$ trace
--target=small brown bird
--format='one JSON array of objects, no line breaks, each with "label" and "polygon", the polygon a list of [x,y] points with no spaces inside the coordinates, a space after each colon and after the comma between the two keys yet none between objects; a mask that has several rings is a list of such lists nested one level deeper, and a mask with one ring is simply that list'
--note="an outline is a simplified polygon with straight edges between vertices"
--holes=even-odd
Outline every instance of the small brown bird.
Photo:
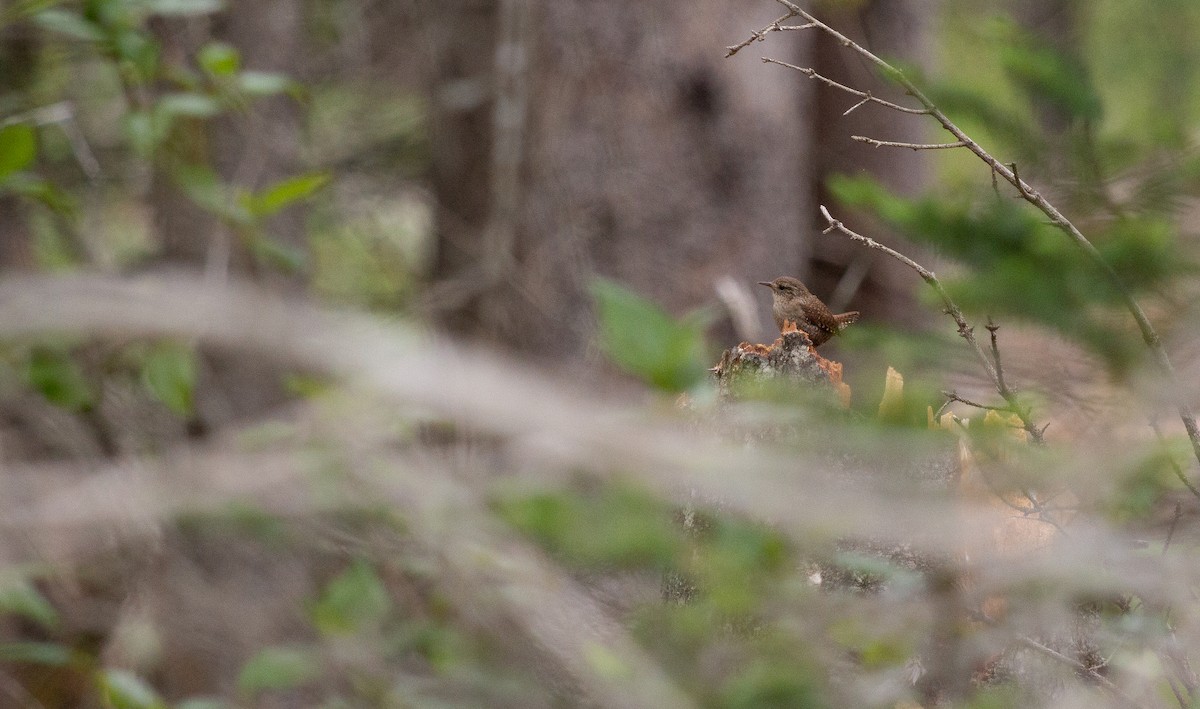
[{"label": "small brown bird", "polygon": [[772,313],[776,324],[782,332],[785,322],[794,322],[796,327],[808,335],[814,347],[821,345],[840,332],[844,327],[857,321],[860,313],[855,311],[834,315],[822,301],[808,290],[806,286],[797,279],[790,277],[779,277],[772,281],[758,283],[771,288],[773,295],[773,304]]}]

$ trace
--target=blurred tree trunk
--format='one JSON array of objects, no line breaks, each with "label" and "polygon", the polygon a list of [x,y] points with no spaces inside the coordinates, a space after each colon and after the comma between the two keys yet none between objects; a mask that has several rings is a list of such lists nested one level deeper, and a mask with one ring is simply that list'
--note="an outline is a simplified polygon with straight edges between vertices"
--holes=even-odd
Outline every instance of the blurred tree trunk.
[{"label": "blurred tree trunk", "polygon": [[[524,0],[442,3],[428,21],[436,33],[429,89],[433,98],[434,189],[437,202],[438,254],[428,305],[442,322],[459,333],[503,343],[518,351],[570,356],[588,352],[593,322],[586,284],[597,275],[618,279],[678,314],[714,301],[714,283],[726,274],[741,284],[802,272],[816,252],[839,270],[854,257],[833,249],[813,230],[818,179],[827,172],[866,169],[883,174],[885,182],[912,188],[925,174],[907,152],[873,153],[848,140],[859,127],[852,121],[829,121],[827,114],[846,110],[848,95],[814,98],[814,82],[756,60],[762,54],[804,64],[854,61],[842,49],[815,43],[813,33],[786,33],[727,60],[722,50],[778,16],[778,7],[768,2],[749,7],[716,0],[690,2],[534,3]],[[890,0],[862,9],[888,47],[922,46],[928,21],[916,9],[920,0]],[[894,115],[864,117],[853,117],[896,139]],[[756,303],[760,337],[769,336],[764,303]],[[875,90],[879,82],[854,65],[858,84]],[[727,326],[717,337],[726,342],[735,336]]]},{"label": "blurred tree trunk", "polygon": [[[803,119],[810,88],[803,82],[776,81],[754,58],[723,59],[723,49],[779,14],[769,2],[749,13],[722,0],[694,2],[531,3],[526,0],[501,0],[491,3],[462,3],[439,10],[456,18],[437,39],[431,91],[434,98],[434,185],[438,206],[438,257],[430,304],[442,321],[461,333],[502,342],[520,351],[580,355],[588,349],[593,324],[586,284],[597,274],[618,279],[679,313],[713,302],[715,281],[726,274],[746,284],[798,270],[804,257],[802,227],[812,206],[804,186],[810,180],[809,129]],[[775,45],[775,55],[793,61],[811,40],[791,33]],[[765,314],[759,314],[761,333],[767,334]]]}]

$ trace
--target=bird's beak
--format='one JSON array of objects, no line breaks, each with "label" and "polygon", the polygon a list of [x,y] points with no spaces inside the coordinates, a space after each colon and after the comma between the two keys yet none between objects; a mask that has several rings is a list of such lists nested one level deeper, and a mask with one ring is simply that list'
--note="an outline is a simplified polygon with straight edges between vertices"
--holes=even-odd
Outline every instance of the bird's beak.
[{"label": "bird's beak", "polygon": [[768,287],[772,287],[772,283],[770,282],[758,282],[759,285],[767,286]]}]

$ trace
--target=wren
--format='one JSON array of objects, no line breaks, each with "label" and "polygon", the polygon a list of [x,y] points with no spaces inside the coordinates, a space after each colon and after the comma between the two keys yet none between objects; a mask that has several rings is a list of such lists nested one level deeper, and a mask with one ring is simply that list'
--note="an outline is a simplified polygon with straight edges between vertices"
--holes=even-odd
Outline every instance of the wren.
[{"label": "wren", "polygon": [[806,332],[814,347],[820,346],[847,326],[857,321],[860,312],[854,311],[834,315],[827,306],[798,279],[784,276],[769,282],[758,282],[772,290],[773,298],[772,314],[775,322],[782,332],[786,322],[792,322],[801,331]]}]

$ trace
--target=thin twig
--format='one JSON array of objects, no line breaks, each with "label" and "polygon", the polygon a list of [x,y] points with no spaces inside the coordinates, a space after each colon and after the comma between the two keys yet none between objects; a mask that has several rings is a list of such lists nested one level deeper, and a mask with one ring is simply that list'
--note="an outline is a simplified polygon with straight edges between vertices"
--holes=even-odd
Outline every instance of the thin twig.
[{"label": "thin twig", "polygon": [[77,162],[90,181],[95,182],[102,178],[102,170],[97,160],[76,120],[74,106],[71,101],[62,101],[18,114],[12,115],[0,120],[0,128],[26,122],[41,126],[48,125],[58,125],[67,139]]},{"label": "thin twig", "polygon": [[822,233],[836,231],[870,248],[878,250],[898,260],[911,268],[935,290],[945,307],[945,312],[953,318],[958,327],[958,334],[970,344],[984,368],[989,378],[1016,415],[1021,419],[1022,426],[1036,443],[1042,443],[1042,431],[1035,426],[1028,413],[1019,404],[1014,393],[1006,387],[1002,387],[997,371],[992,361],[974,336],[974,329],[966,320],[957,304],[953,301],[933,272],[906,256],[868,237],[863,236],[849,229],[841,222],[833,218],[826,206],[820,205],[820,211],[830,226]]},{"label": "thin twig", "polygon": [[1015,638],[1023,645],[1057,661],[1073,668],[1078,672],[1086,676],[1129,705],[1135,707],[1141,706],[1132,698],[1110,680],[1092,668],[1088,667],[1081,662],[1047,646],[1027,636],[1019,635]]},{"label": "thin twig", "polygon": [[942,415],[953,401],[952,399],[947,398],[945,402],[941,405],[933,417],[934,421],[936,422],[940,421]]},{"label": "thin twig", "polygon": [[1002,412],[1012,412],[1012,408],[1008,405],[1002,406],[987,405],[970,400],[962,397],[953,391],[943,391],[942,394],[951,402],[958,402],[976,408],[983,410]]},{"label": "thin twig", "polygon": [[1179,521],[1182,515],[1182,508],[1181,503],[1176,502],[1171,524],[1164,542],[1164,546],[1162,552],[1163,556],[1167,553],[1176,530]]},{"label": "thin twig", "polygon": [[1002,390],[1007,390],[1007,384],[1005,380],[998,344],[998,340],[997,333],[1000,327],[994,323],[989,315],[988,324],[984,327],[989,331],[992,357],[996,368],[998,379],[998,384]]},{"label": "thin twig", "polygon": [[810,67],[803,67],[764,56],[761,60],[765,63],[774,64],[795,70],[805,75],[811,79],[817,80],[831,87],[859,97],[866,101],[873,102],[897,111],[919,115],[926,115],[930,112],[926,109],[909,108],[877,97],[867,91],[861,91],[845,85],[820,74]]},{"label": "thin twig", "polygon": [[1166,450],[1168,462],[1172,470],[1175,475],[1193,495],[1200,499],[1200,490],[1189,480],[1179,464],[1166,448],[1166,442],[1161,430],[1156,420],[1151,418],[1149,424],[1155,433],[1159,443]]},{"label": "thin twig", "polygon": [[[1013,632],[1013,637],[1022,645],[1072,668],[1081,674],[1085,675],[1119,699],[1134,707],[1140,706],[1136,701],[1105,676],[1076,659],[1066,655],[1025,635]],[[967,614],[976,620],[994,628],[1000,628],[1000,623],[982,611],[972,610]]]},{"label": "thin twig", "polygon": [[[805,19],[809,25],[824,32],[880,69],[884,75],[894,81],[922,105],[927,113],[997,174],[1016,188],[1023,198],[1048,217],[1051,224],[1068,236],[1101,270],[1117,290],[1127,310],[1133,318],[1148,349],[1153,353],[1157,366],[1175,394],[1177,411],[1187,432],[1196,459],[1200,463],[1200,427],[1190,406],[1184,398],[1178,378],[1160,337],[1143,309],[1132,295],[1115,269],[1106,261],[1101,253],[1070,219],[1018,175],[1015,164],[1010,166],[1003,164],[971,138],[939,109],[928,96],[901,71],[854,41],[821,21],[789,0],[775,0],[789,11],[788,17],[799,16]],[[914,112],[914,108],[903,112]]]},{"label": "thin twig", "polygon": [[872,102],[873,98],[875,98],[868,93],[868,96],[859,101],[842,113],[843,117],[847,116],[854,111],[866,104]]},{"label": "thin twig", "polygon": [[806,23],[802,25],[780,25],[772,28],[776,31],[797,31],[811,29],[815,26],[810,23]]},{"label": "thin twig", "polygon": [[879,140],[864,136],[855,135],[850,137],[856,141],[869,144],[875,147],[890,147],[905,148],[915,150],[926,150],[949,149],[967,147],[966,143],[962,141],[958,141],[949,143],[922,144],[909,142],[889,141]]},{"label": "thin twig", "polygon": [[[800,14],[795,11],[789,11],[789,13],[779,18],[766,26],[760,31],[752,33],[748,39],[738,44],[726,47],[727,53],[725,56],[727,58],[732,56],[742,49],[757,41],[764,41],[765,35],[772,31],[782,31],[784,27],[779,24]],[[810,23],[796,28],[808,29],[817,26]]]}]

